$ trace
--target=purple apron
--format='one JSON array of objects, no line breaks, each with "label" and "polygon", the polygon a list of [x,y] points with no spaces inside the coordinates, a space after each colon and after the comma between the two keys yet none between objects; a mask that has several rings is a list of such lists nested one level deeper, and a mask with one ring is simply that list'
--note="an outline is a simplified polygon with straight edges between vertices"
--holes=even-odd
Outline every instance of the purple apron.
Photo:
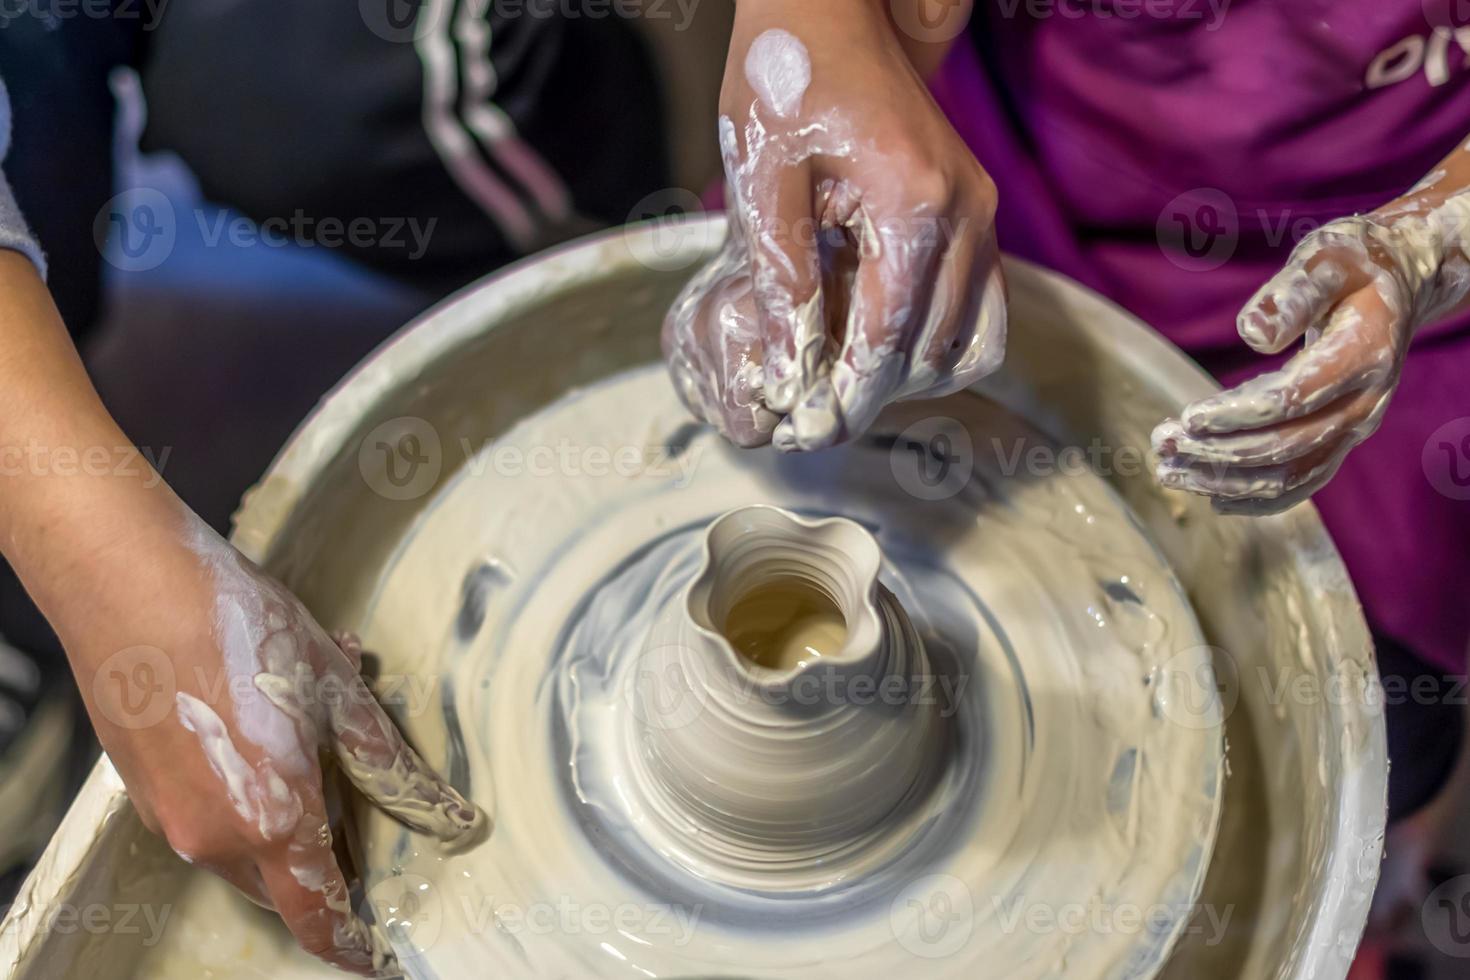
[{"label": "purple apron", "polygon": [[[935,96],[1000,188],[998,231],[1002,248],[1058,270],[1098,290],[1153,325],[1229,386],[1281,361],[1252,354],[1235,333],[1238,308],[1279,268],[1300,235],[1332,218],[1373,208],[1405,191],[1470,134],[1470,26],[1451,0],[1235,0],[1222,9],[1220,0],[980,0],[969,40],[962,38],[934,84]],[[1353,576],[1371,626],[1441,668],[1462,672],[1470,649],[1470,316],[1422,329],[1379,433],[1352,451],[1334,481],[1314,498]]]}]

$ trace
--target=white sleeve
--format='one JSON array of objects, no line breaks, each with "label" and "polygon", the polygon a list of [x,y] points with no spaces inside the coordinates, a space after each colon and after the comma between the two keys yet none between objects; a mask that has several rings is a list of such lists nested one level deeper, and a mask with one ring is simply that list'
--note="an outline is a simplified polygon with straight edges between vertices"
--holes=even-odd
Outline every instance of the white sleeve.
[{"label": "white sleeve", "polygon": [[[0,248],[15,250],[25,255],[34,263],[43,279],[47,274],[45,257],[39,244],[31,233],[17,205],[4,173],[0,169]],[[2,79],[0,82],[0,163],[8,153],[11,133],[11,116],[8,95]]]}]

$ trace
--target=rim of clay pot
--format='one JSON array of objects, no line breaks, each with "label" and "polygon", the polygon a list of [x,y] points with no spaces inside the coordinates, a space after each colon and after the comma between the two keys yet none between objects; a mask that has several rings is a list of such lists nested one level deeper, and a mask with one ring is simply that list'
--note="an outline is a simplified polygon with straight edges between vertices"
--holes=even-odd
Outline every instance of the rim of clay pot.
[{"label": "rim of clay pot", "polygon": [[[860,666],[881,652],[885,636],[877,604],[882,555],[872,535],[858,523],[839,516],[816,519],[804,518],[784,508],[769,504],[756,504],[730,510],[711,523],[702,536],[699,567],[679,600],[692,628],[717,651],[727,666],[767,689],[776,688],[813,669]],[[790,530],[825,537],[844,535],[856,552],[840,548],[851,565],[852,578],[859,584],[851,596],[835,595],[817,585],[843,615],[848,635],[838,653],[786,669],[766,667],[738,654],[724,632],[724,625],[711,615],[715,588],[722,573],[716,562],[719,539],[733,523],[767,519]],[[728,583],[735,593],[724,611],[751,588],[750,584]],[[758,529],[749,527],[744,533],[756,533]]]}]

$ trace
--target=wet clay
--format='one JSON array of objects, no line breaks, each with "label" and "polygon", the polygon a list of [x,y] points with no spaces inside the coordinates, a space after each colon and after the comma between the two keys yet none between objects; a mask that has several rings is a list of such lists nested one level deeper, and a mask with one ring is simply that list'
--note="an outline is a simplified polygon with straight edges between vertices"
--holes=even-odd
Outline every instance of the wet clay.
[{"label": "wet clay", "polygon": [[726,621],[723,632],[738,653],[757,665],[776,670],[786,670],[805,666],[840,650],[847,638],[846,623],[834,602],[813,588],[792,579],[760,586],[737,600]]},{"label": "wet clay", "polygon": [[[1199,629],[1174,577],[1122,501],[1089,471],[1033,471],[1007,462],[1049,442],[1001,407],[969,392],[919,406],[894,406],[864,441],[817,455],[746,453],[691,425],[657,365],[575,392],[527,419],[470,461],[425,510],[386,572],[362,630],[367,647],[420,649],[432,694],[397,707],[400,722],[428,756],[493,817],[494,833],[478,848],[455,855],[371,812],[362,813],[371,902],[408,975],[882,977],[921,968],[925,976],[1140,977],[1155,974],[1192,909],[1214,842],[1222,774],[1220,714]],[[856,524],[874,543],[874,601],[856,606],[832,589],[857,656],[796,658],[837,640],[833,611],[812,598],[735,589],[699,605],[714,521],[753,502],[780,505],[817,529],[831,516]],[[735,673],[712,670],[690,628],[746,648]],[[538,474],[504,464],[539,447],[565,446],[576,465]],[[1112,929],[1091,928],[1093,913],[1117,918]],[[859,630],[899,640],[858,643]],[[665,464],[618,467],[618,458]]]},{"label": "wet clay", "polygon": [[[560,584],[561,560],[546,557],[621,506],[621,492],[642,482],[603,480],[612,465],[645,477],[670,523],[704,520],[759,499],[781,503],[795,475],[831,489],[846,480],[848,455],[820,454],[809,470],[762,469],[701,509],[681,502],[707,466],[746,466],[754,455],[704,451],[706,437],[653,411],[626,414],[627,427],[579,431],[568,450],[603,453],[613,432],[621,457],[572,456],[603,472],[580,497],[583,523],[558,524],[568,510],[527,500],[548,477],[528,472],[560,448],[507,430],[561,395],[657,358],[649,327],[663,316],[686,274],[655,275],[626,249],[655,233],[622,231],[504,275],[426,318],[350,379],[301,430],[239,515],[236,544],[298,593],[326,627],[363,631],[382,666],[384,699],[418,743],[479,800],[519,809],[517,777],[542,764],[541,731],[513,701],[543,696],[508,690],[501,665],[524,654],[505,645],[547,572]],[[1357,696],[1375,677],[1367,631],[1339,559],[1310,506],[1253,522],[1218,519],[1202,499],[1160,491],[1152,475],[1105,453],[1097,463],[1183,582],[1222,670],[1231,763],[1218,842],[1197,913],[1159,976],[1173,980],[1343,976],[1359,940],[1381,853],[1386,768],[1381,703]],[[300,952],[279,922],[200,869],[189,869],[132,818],[117,775],[103,759],[16,908],[84,907],[93,902],[171,902],[162,941],[147,948],[150,933],[28,931],[37,916],[12,913],[0,938],[0,959],[26,980],[98,974],[146,977],[312,977],[338,976]],[[984,393],[1073,447],[1145,448],[1150,426],[1212,390],[1197,369],[1117,308],[1051,274],[1014,259],[1007,266],[1014,323],[1005,370],[983,382]],[[740,947],[706,970],[678,973],[645,955],[644,933],[667,933],[669,943],[714,929],[714,905],[695,910],[623,885],[615,906],[569,905],[585,863],[602,870],[609,859],[565,824],[566,798],[535,793],[541,820],[572,830],[568,855],[542,875],[476,873],[474,890],[447,900],[455,921],[429,919],[443,889],[428,890],[417,914],[402,904],[414,938],[437,956],[470,948],[469,931],[486,947],[464,972],[530,976],[552,950],[579,950],[590,966],[553,960],[563,975],[753,977],[736,953],[762,963],[761,945],[782,937],[779,926],[738,932]],[[990,536],[1008,507],[968,498],[968,523],[947,520],[951,506],[926,501],[953,488],[936,457],[983,455],[981,482],[1019,493],[1032,466],[1005,428],[944,450],[930,431],[900,442],[903,423],[884,424],[879,442],[860,447],[879,475],[889,466],[891,445],[935,461],[909,502],[920,538],[928,521],[937,564],[961,548],[992,556],[982,581],[995,622],[1018,634],[1027,615],[1013,601],[1048,589],[1023,572],[1011,535]],[[938,889],[918,951],[890,958],[902,977],[1004,975],[1020,938],[1031,935],[1042,955],[1076,926],[1023,917],[1017,888],[1000,886],[944,907]],[[366,429],[403,414],[429,422],[441,436],[446,470],[482,492],[451,506],[439,489],[406,503],[363,480],[358,457]],[[1050,557],[1070,582],[1077,562],[1097,564],[1101,539],[1069,519],[1064,497],[1052,510],[1062,543]],[[770,953],[764,976],[840,975],[842,933],[802,962]],[[536,752],[536,766],[506,767],[504,758],[471,778],[465,758],[491,738]],[[579,353],[546,373],[516,370],[549,329]],[[720,218],[694,222],[681,255],[702,262],[725,233]],[[999,931],[1007,963],[965,971],[961,961]],[[456,674],[466,659],[489,654],[481,694]],[[371,843],[388,861],[376,871],[391,899],[393,837]],[[878,534],[891,563],[911,565],[889,527]],[[871,512],[875,495],[856,489],[843,513]],[[646,509],[631,529],[635,541],[660,533]],[[517,820],[509,844],[536,842],[538,829]],[[919,900],[927,883],[917,877],[893,907]],[[1170,620],[1150,578],[1138,594]],[[470,458],[492,436],[508,455]],[[1051,960],[1031,972],[1085,976]],[[1118,511],[1104,501],[1103,531],[1117,532]],[[1281,697],[1301,683],[1316,685],[1317,698]],[[419,841],[410,861],[439,870]],[[993,590],[988,582],[1019,577],[1025,588]],[[974,421],[947,402],[928,411]],[[547,549],[538,560],[523,544],[538,537]],[[1100,608],[1127,597],[1115,584]],[[542,456],[515,459],[529,444]],[[1102,921],[1137,930],[1122,916]]]}]

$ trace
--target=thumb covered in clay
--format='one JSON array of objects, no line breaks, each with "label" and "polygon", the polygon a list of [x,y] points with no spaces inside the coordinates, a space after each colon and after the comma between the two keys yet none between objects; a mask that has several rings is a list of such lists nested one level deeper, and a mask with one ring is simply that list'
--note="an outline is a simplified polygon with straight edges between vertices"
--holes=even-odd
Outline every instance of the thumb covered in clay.
[{"label": "thumb covered in clay", "polygon": [[[824,253],[822,283],[825,343],[814,373],[784,412],[772,408],[766,354],[748,249],[736,230],[722,249],[686,286],[666,316],[662,334],[663,354],[677,393],[690,412],[740,448],[752,448],[773,443],[782,451],[810,451],[850,441],[866,432],[884,406],[896,401],[939,397],[965,388],[997,369],[1004,355],[1006,331],[1005,281],[994,253],[942,268],[930,287],[934,294],[928,315],[905,333],[911,343],[870,344],[868,334],[883,329],[872,317],[875,305],[854,293],[880,277],[859,278],[860,250],[837,239]],[[962,268],[977,281],[971,290],[956,280]],[[854,352],[866,350],[867,362]]]},{"label": "thumb covered in clay", "polygon": [[764,399],[763,352],[752,289],[750,265],[744,248],[734,239],[728,240],[718,255],[688,284],[667,315],[662,332],[663,351],[675,388],[684,404],[695,417],[715,427],[730,442],[745,449],[768,444],[781,417],[768,408]]}]

